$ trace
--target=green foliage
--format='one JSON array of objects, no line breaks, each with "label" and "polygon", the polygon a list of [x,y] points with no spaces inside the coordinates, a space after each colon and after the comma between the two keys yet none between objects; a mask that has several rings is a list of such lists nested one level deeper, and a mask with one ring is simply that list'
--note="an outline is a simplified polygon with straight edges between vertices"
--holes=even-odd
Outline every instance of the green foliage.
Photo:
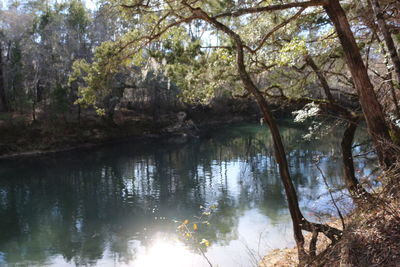
[{"label": "green foliage", "polygon": [[22,54],[21,47],[19,42],[15,42],[14,45],[11,46],[10,57],[11,64],[17,68],[21,68],[22,64]]},{"label": "green foliage", "polygon": [[82,1],[78,0],[72,0],[69,4],[67,16],[67,23],[79,33],[84,34],[88,26],[90,21],[87,10],[86,10]]},{"label": "green foliage", "polygon": [[[121,69],[139,66],[151,56],[162,64],[166,74],[178,87],[181,91],[181,97],[185,102],[207,104],[214,97],[228,91],[230,95],[243,94],[243,89],[239,79],[236,67],[236,55],[230,38],[224,34],[214,30],[209,30],[209,25],[200,23],[196,20],[191,21],[190,27],[174,22],[188,17],[190,13],[180,1],[172,1],[162,4],[157,4],[152,1],[148,2],[149,9],[145,5],[134,8],[125,8],[120,5],[129,4],[118,0],[113,0],[108,2],[126,23],[137,23],[130,26],[131,30],[121,36],[114,42],[105,42],[97,49],[93,62],[84,66],[86,70],[80,73],[84,77],[85,85],[80,88],[80,96],[79,103],[96,106],[105,95],[110,94],[110,84],[114,77]],[[300,32],[298,25],[294,22],[287,25],[279,30],[279,38],[273,36],[253,53],[246,53],[246,62],[249,72],[255,75],[262,75],[264,66],[274,65],[268,76],[259,76],[267,79],[264,83],[267,89],[272,83],[280,86],[287,96],[302,96],[311,80],[301,79],[300,75],[290,68],[303,63],[304,55],[308,53],[307,41],[304,32]],[[276,24],[280,23],[294,15],[296,11],[284,11],[286,12],[250,16],[242,18],[220,19],[235,30],[249,47],[256,48],[262,40],[263,36],[273,29]],[[202,1],[194,3],[194,7],[200,7],[211,15],[251,5],[250,1],[242,1],[238,4],[234,1]],[[327,21],[319,12],[309,18],[307,23],[324,23]],[[191,30],[192,25],[209,36],[201,39],[198,35],[191,35]],[[211,40],[217,41],[220,48],[205,48],[205,43]],[[265,1],[262,5],[275,4],[277,1]],[[288,77],[289,83],[282,79],[282,74]],[[324,42],[327,49],[331,44]],[[137,2],[130,2],[129,5],[133,5]]]},{"label": "green foliage", "polygon": [[[390,137],[394,144],[395,144],[399,145],[400,143],[400,137],[399,130],[397,129],[390,129],[389,132]],[[396,127],[399,127],[397,124]]]},{"label": "green foliage", "polygon": [[[43,56],[43,61],[51,67],[40,65],[37,70],[40,77],[52,77],[45,89],[47,98],[57,91],[57,84],[67,87],[67,75],[71,74],[69,81],[72,86],[69,99],[85,106],[93,106],[100,112],[104,113],[105,99],[114,97],[118,74],[132,73],[132,69],[142,68],[150,58],[154,58],[163,66],[163,72],[179,89],[181,99],[187,102],[206,104],[216,96],[224,96],[243,95],[244,90],[237,73],[235,45],[230,37],[207,22],[198,18],[190,19],[192,13],[182,1],[161,2],[154,0],[144,2],[140,1],[110,0],[102,1],[99,16],[107,17],[101,26],[111,33],[108,37],[89,40],[98,34],[90,28],[95,19],[80,0],[71,0],[58,4],[49,5],[39,1],[29,1],[29,9],[35,17],[34,33],[30,38],[33,44],[41,48],[32,54]],[[284,23],[300,10],[295,8],[282,11],[253,14],[240,17],[219,18],[219,21],[237,33],[245,45],[245,63],[248,71],[260,89],[271,95],[277,93],[293,98],[306,95],[316,82],[316,76],[298,71],[304,63],[303,56],[307,53],[323,58],[333,55],[340,56],[341,50],[332,36],[333,28],[326,24],[328,19],[321,8],[309,8],[289,23]],[[199,7],[211,16],[229,11],[254,6],[254,1],[208,0],[192,2],[194,8]],[[269,0],[256,5],[261,6],[280,4],[279,0]],[[99,44],[103,39],[107,40],[95,49],[95,44]],[[27,64],[26,69],[32,69],[31,65]]]},{"label": "green foliage", "polygon": [[52,93],[51,96],[51,109],[57,114],[61,114],[65,113],[68,109],[68,89],[59,84]]},{"label": "green foliage", "polygon": [[307,52],[306,44],[305,40],[296,37],[291,40],[291,41],[287,43],[280,49],[279,54],[280,55],[277,60],[277,65],[282,66],[287,65],[292,66],[298,63],[300,62],[298,61],[303,61],[303,57]]},{"label": "green foliage", "polygon": [[394,38],[396,39],[399,44],[400,40],[400,33],[396,33],[398,34],[393,34]]}]

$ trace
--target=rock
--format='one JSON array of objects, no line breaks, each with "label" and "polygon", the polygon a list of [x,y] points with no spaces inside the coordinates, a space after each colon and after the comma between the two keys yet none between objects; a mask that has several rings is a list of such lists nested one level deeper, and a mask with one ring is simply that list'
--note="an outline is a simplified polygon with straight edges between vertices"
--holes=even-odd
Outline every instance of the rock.
[{"label": "rock", "polygon": [[177,115],[178,122],[183,123],[187,117],[187,114],[185,112],[181,111],[182,112],[178,112]]},{"label": "rock", "polygon": [[185,123],[185,127],[183,128],[190,129],[198,129],[194,122],[191,120],[187,120]]},{"label": "rock", "polygon": [[164,132],[171,134],[175,134],[179,136],[178,138],[186,139],[190,136],[191,137],[195,137],[198,130],[198,128],[192,119],[187,120],[187,115],[185,112],[181,111],[176,114],[176,117],[178,121],[174,124],[163,129]]}]

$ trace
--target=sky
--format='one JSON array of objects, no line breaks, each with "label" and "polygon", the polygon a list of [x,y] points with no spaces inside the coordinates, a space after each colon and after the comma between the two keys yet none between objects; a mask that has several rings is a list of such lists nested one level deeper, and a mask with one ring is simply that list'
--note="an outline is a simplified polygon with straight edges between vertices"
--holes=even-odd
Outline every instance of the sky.
[{"label": "sky", "polygon": [[[96,4],[97,0],[83,0],[85,3],[86,7],[87,7],[93,10],[94,9],[96,8]],[[7,4],[8,0],[0,0],[0,8],[3,8],[7,6]],[[57,1],[61,2],[64,0],[59,0]],[[44,1],[46,0],[41,0]]]},{"label": "sky", "polygon": [[93,10],[94,9],[96,8],[96,0],[84,0],[86,7],[87,7]]}]

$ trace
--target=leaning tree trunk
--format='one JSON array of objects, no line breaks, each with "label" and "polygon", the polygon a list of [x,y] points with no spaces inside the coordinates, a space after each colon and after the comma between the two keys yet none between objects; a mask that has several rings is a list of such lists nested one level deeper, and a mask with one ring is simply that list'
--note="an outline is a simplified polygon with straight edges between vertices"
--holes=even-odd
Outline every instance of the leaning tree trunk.
[{"label": "leaning tree trunk", "polygon": [[367,124],[368,131],[373,141],[381,165],[385,168],[391,167],[394,162],[394,155],[384,142],[392,143],[380,103],[378,101],[372,84],[368,75],[367,70],[361,56],[360,51],[357,45],[345,13],[338,0],[330,0],[324,7],[328,15],[331,19],[334,25],[343,48],[352,77],[359,96],[359,99]]},{"label": "leaning tree trunk", "polygon": [[390,32],[389,31],[386,22],[385,23],[383,12],[379,2],[379,0],[370,0],[373,10],[375,17],[376,17],[379,29],[382,34],[387,48],[397,77],[398,82],[400,82],[400,58],[398,53],[393,39]]},{"label": "leaning tree trunk", "polygon": [[295,239],[298,251],[300,266],[307,265],[307,263],[310,259],[304,248],[304,238],[302,232],[304,230],[315,233],[322,232],[335,243],[340,238],[341,232],[336,229],[323,224],[312,223],[305,219],[299,207],[299,205],[296,191],[291,178],[285,151],[279,129],[269,107],[268,103],[265,98],[255,85],[245,68],[244,59],[243,45],[239,36],[238,35],[236,41],[237,59],[237,63],[240,77],[246,90],[254,96],[263,114],[264,120],[268,125],[272,135],[276,160],[278,164],[280,176],[285,190],[293,225]]},{"label": "leaning tree trunk", "polygon": [[[381,39],[378,34],[378,31],[380,31],[379,26],[375,24],[375,21],[373,17],[372,18],[368,17],[366,19],[364,15],[364,22],[371,30],[373,34],[373,37],[377,39],[378,42],[381,46],[381,52],[383,55],[385,59],[385,64],[388,71],[388,77],[384,78],[389,81],[389,88],[395,108],[395,113],[396,111],[397,118],[400,118],[400,108],[397,97],[395,87],[395,83],[393,79],[393,71],[391,71],[391,66],[389,66],[389,59],[390,55],[389,54],[386,50],[384,42]],[[367,1],[367,14],[371,13],[375,14],[374,9],[372,2],[371,0]],[[393,41],[393,39],[389,33],[388,37]],[[386,48],[387,47],[391,46],[386,44]],[[398,57],[398,55],[397,51],[394,52],[396,53]]]},{"label": "leaning tree trunk", "polygon": [[279,129],[275,120],[269,108],[267,101],[255,85],[251,79],[245,68],[243,49],[243,44],[237,44],[237,63],[240,77],[246,90],[256,98],[257,103],[261,110],[265,121],[268,125],[272,135],[274,150],[277,163],[278,163],[279,171],[285,190],[293,225],[294,235],[298,250],[299,260],[300,265],[308,261],[308,257],[304,249],[304,238],[302,232],[302,226],[305,220],[303,215],[300,210],[296,191],[291,179],[285,151]]},{"label": "leaning tree trunk", "polygon": [[245,90],[254,96],[263,115],[265,121],[268,125],[272,135],[275,155],[278,165],[282,183],[283,183],[293,224],[294,235],[298,251],[299,259],[299,265],[303,266],[307,264],[309,257],[304,248],[304,238],[302,230],[313,232],[322,232],[335,243],[340,237],[341,231],[327,225],[312,223],[306,220],[300,210],[296,191],[291,179],[285,151],[278,126],[272,114],[267,101],[254,83],[246,69],[244,61],[244,45],[239,35],[220,22],[210,16],[199,8],[193,8],[189,6],[193,14],[197,15],[201,19],[209,23],[227,34],[235,44],[237,56],[236,61],[239,74]]},{"label": "leaning tree trunk", "polygon": [[327,81],[321,70],[318,67],[312,57],[308,54],[305,56],[305,60],[307,64],[311,67],[317,76],[317,77],[320,82],[326,96],[329,101],[329,103],[330,101],[333,105],[335,101],[331,93],[331,91]]},{"label": "leaning tree trunk", "polygon": [[[390,81],[389,84],[389,88],[392,98],[393,103],[394,103],[396,115],[397,115],[397,119],[400,119],[400,107],[398,101],[397,94],[396,96],[395,84],[393,80],[393,77],[392,72],[389,71],[388,76]],[[399,81],[400,83],[400,80]]]},{"label": "leaning tree trunk", "polygon": [[263,96],[255,85],[247,71],[245,66],[244,59],[243,43],[239,35],[238,35],[227,27],[216,20],[210,17],[204,12],[197,9],[193,12],[198,12],[200,16],[217,28],[227,33],[236,44],[237,60],[237,66],[240,77],[245,89],[254,96],[263,114],[264,120],[269,126],[272,136],[276,160],[278,164],[281,178],[285,191],[288,202],[289,210],[292,220],[295,240],[297,245],[300,263],[304,263],[309,259],[304,249],[304,237],[302,233],[302,225],[304,222],[304,217],[300,210],[296,191],[291,179],[285,152],[279,130],[276,122],[272,115],[267,102]]},{"label": "leaning tree trunk", "polygon": [[357,115],[336,103],[331,93],[331,89],[328,82],[326,78],[311,56],[307,54],[305,59],[308,65],[312,68],[321,84],[330,103],[331,108],[329,109],[338,112],[342,117],[348,121],[348,124],[343,135],[341,144],[342,154],[342,159],[344,174],[344,178],[346,187],[355,201],[358,202],[362,196],[367,196],[368,194],[362,187],[358,181],[355,176],[353,155],[352,154],[352,146],[356,129],[357,129],[359,118]]}]

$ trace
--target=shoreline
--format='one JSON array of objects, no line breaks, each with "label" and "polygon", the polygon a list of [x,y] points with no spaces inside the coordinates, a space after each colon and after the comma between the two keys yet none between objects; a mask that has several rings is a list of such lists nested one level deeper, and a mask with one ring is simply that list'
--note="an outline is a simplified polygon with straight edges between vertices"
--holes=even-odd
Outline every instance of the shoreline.
[{"label": "shoreline", "polygon": [[212,131],[219,128],[242,123],[255,123],[254,117],[242,117],[240,118],[236,117],[230,121],[224,120],[212,120],[199,124],[193,129],[178,128],[170,132],[166,132],[161,130],[155,131],[146,131],[150,129],[143,130],[143,132],[138,134],[125,134],[123,131],[121,134],[106,136],[102,138],[97,138],[93,135],[89,136],[90,140],[71,145],[72,138],[57,148],[31,150],[27,149],[22,151],[0,154],[0,160],[7,160],[31,158],[66,152],[85,150],[96,148],[107,145],[128,142],[139,142],[166,141],[175,139],[179,139],[179,142],[186,142],[192,139],[200,138],[208,135]]},{"label": "shoreline", "polygon": [[[263,257],[258,264],[258,267],[289,267],[298,265],[298,253],[296,245],[292,246],[294,247],[289,247],[281,249],[275,249],[270,251],[265,255]],[[322,252],[330,246],[330,240],[325,236],[320,234],[317,244],[317,254]],[[328,220],[327,224],[338,229],[343,230],[341,222],[338,218],[334,217]],[[305,247],[309,247],[310,239],[311,241],[312,233],[308,233],[304,235],[305,243]]]}]

